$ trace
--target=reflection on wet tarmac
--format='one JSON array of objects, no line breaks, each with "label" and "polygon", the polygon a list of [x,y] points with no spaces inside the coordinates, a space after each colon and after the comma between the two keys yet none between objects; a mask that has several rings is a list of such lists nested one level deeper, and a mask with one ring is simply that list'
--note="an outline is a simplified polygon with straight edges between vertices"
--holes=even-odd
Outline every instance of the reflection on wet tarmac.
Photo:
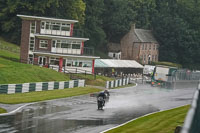
[{"label": "reflection on wet tarmac", "polygon": [[[127,121],[131,119],[145,114],[149,111],[151,111],[152,112],[158,110],[151,106],[143,108],[139,108],[135,109],[131,108],[123,108],[117,111],[110,117],[106,118],[102,118],[94,117],[88,117],[80,119],[69,119],[64,117],[56,118],[50,117],[47,115],[51,115],[55,113],[57,114],[60,112],[70,111],[70,108],[65,106],[57,106],[53,104],[52,105],[45,103],[39,103],[34,106],[27,107],[18,112],[14,115],[4,116],[0,117],[0,133],[7,132],[11,133],[9,132],[37,133],[46,133],[65,132],[69,132],[77,130],[84,127],[93,126],[91,127],[109,124],[120,124]],[[101,115],[102,115],[112,109],[107,109],[107,111],[101,111],[95,110]],[[145,109],[141,115],[141,109]],[[65,114],[64,112],[61,116]],[[135,110],[134,112],[131,110]]]},{"label": "reflection on wet tarmac", "polygon": [[[171,90],[155,88],[149,88],[146,86],[141,86],[143,87],[122,89],[111,92],[111,96],[104,110],[97,110],[96,99],[95,97],[89,97],[88,95],[77,97],[57,100],[42,102],[32,105],[27,106],[13,115],[4,116],[0,116],[0,133],[54,133],[81,132],[81,130],[85,128],[89,128],[102,127],[108,125],[116,125],[120,124],[137,117],[153,112],[158,111],[162,108],[169,108],[175,106],[179,106],[190,102],[193,91],[188,89],[178,90]],[[94,132],[100,132],[95,130]],[[101,131],[105,129],[104,127]]]}]

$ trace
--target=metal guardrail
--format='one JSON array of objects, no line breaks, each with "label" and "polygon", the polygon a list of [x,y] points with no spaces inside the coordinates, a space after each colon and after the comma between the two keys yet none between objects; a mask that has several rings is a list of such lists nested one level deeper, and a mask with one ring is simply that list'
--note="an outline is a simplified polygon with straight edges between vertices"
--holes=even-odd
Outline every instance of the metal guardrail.
[{"label": "metal guardrail", "polygon": [[[89,71],[79,68],[67,68],[63,67],[62,71],[63,73],[67,73],[71,74],[69,73],[73,74],[77,74],[81,73],[82,74],[94,74],[90,71]],[[48,67],[56,71],[59,71],[59,66],[50,66]]]},{"label": "metal guardrail", "polygon": [[200,80],[200,72],[198,72],[187,70],[181,69],[183,70],[178,70],[172,75],[175,80]]},{"label": "metal guardrail", "polygon": [[[63,70],[62,68],[62,72],[66,74],[69,74],[70,75],[70,79],[76,79],[80,77],[77,77],[77,74],[84,74],[85,76],[88,75],[93,75],[94,79],[96,79],[96,73],[93,74],[91,71],[84,70],[79,68],[67,68],[66,70],[65,66]],[[59,66],[49,66],[49,68],[54,70],[58,72],[59,70]]]},{"label": "metal guardrail", "polygon": [[185,120],[184,125],[182,129],[181,133],[199,133],[200,131],[200,82],[199,84],[196,91],[195,92],[191,106],[188,112]]},{"label": "metal guardrail", "polygon": [[0,84],[0,94],[8,94],[19,93],[23,93],[35,91],[42,91],[51,90],[60,89],[69,88],[80,87],[84,87],[85,85],[85,80],[71,80],[69,81],[58,81],[42,82],[29,83],[15,84]]}]

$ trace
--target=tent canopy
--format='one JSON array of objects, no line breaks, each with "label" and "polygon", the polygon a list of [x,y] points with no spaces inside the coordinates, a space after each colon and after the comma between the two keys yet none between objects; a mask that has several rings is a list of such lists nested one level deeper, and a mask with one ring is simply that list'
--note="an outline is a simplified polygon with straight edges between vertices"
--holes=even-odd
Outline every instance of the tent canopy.
[{"label": "tent canopy", "polygon": [[112,68],[143,68],[143,66],[134,60],[122,60],[106,59],[95,59],[95,67],[98,68],[96,67],[105,68],[109,67]]}]

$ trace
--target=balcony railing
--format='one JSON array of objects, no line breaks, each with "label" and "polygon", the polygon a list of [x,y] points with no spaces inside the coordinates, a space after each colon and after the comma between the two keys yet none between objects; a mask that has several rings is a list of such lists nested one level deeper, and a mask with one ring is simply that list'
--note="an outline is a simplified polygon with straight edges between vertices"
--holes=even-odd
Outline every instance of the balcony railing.
[{"label": "balcony railing", "polygon": [[50,35],[61,36],[69,36],[81,38],[84,38],[84,31],[80,29],[73,29],[72,36],[70,32],[71,31],[67,31],[55,30],[50,30],[52,29],[49,30],[45,29],[41,29],[40,34]]},{"label": "balcony railing", "polygon": [[84,49],[75,49],[61,48],[55,48],[50,51],[36,50],[33,51],[35,52],[50,53],[62,54],[69,55],[78,55],[93,56],[94,54],[94,48],[84,47],[82,48]]}]

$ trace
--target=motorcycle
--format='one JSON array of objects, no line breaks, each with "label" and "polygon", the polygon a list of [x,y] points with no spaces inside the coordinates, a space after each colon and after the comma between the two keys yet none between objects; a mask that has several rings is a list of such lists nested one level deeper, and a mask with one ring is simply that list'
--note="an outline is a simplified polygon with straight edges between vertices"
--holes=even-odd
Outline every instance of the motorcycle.
[{"label": "motorcycle", "polygon": [[108,102],[109,101],[109,97],[110,95],[106,93],[105,94],[105,102]]},{"label": "motorcycle", "polygon": [[100,110],[102,110],[104,105],[105,105],[105,101],[103,97],[99,97],[97,98],[97,102],[98,110],[102,109]]}]

